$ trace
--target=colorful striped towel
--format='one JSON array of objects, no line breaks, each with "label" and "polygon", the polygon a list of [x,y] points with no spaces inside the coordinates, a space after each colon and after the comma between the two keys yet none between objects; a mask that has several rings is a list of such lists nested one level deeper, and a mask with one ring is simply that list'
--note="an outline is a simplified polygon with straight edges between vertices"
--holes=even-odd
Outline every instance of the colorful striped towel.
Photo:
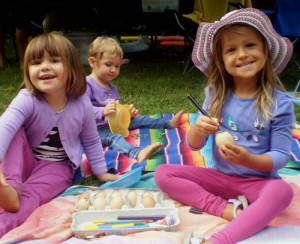
[{"label": "colorful striped towel", "polygon": [[[182,117],[179,128],[173,129],[139,129],[130,131],[130,136],[126,137],[127,141],[133,145],[139,146],[143,148],[156,142],[162,142],[163,146],[153,153],[149,159],[141,163],[137,164],[135,159],[132,159],[115,151],[109,150],[109,148],[104,148],[104,153],[108,168],[113,170],[122,174],[138,167],[142,167],[144,171],[155,171],[156,167],[161,164],[171,164],[192,165],[202,167],[212,167],[213,165],[211,154],[211,145],[210,143],[200,151],[193,151],[188,148],[185,140],[187,132],[195,122],[198,116],[198,113],[185,113]],[[80,170],[76,171],[75,182],[81,178],[92,175],[88,161],[83,153],[83,158]],[[152,115],[146,115],[152,118],[156,118],[171,119],[174,114],[165,114],[159,113]]]},{"label": "colorful striped towel", "polygon": [[[104,153],[108,168],[113,170],[115,172],[122,174],[138,167],[142,167],[144,171],[151,172],[155,171],[156,167],[161,164],[169,164],[192,165],[202,167],[213,167],[212,152],[212,137],[210,137],[205,147],[199,151],[193,151],[189,149],[186,143],[186,134],[187,132],[195,122],[198,116],[198,113],[185,113],[182,117],[179,128],[169,130],[161,129],[139,129],[130,131],[130,135],[126,138],[129,143],[143,148],[150,144],[157,142],[162,142],[163,146],[153,153],[149,159],[141,163],[137,164],[135,159],[132,159],[115,151],[109,150],[109,148],[104,148]],[[290,168],[300,169],[300,129],[293,129],[292,158],[286,167]],[[88,161],[83,153],[83,158],[81,166],[77,171],[75,175],[74,182],[79,180],[83,177],[87,177],[93,174],[92,173]],[[171,119],[174,114],[165,114],[159,113],[152,115],[146,115],[152,118],[158,118]]]}]

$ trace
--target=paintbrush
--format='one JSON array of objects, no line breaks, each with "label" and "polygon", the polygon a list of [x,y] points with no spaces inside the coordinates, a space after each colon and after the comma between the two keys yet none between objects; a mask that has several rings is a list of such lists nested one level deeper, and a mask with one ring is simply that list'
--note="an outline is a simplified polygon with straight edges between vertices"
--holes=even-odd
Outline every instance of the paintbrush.
[{"label": "paintbrush", "polygon": [[[186,96],[188,97],[188,98],[195,106],[202,114],[210,118],[211,119],[212,119],[210,115],[201,107],[191,95]],[[225,125],[221,122],[218,123],[223,126]],[[219,127],[218,126],[218,130],[221,131]]]}]

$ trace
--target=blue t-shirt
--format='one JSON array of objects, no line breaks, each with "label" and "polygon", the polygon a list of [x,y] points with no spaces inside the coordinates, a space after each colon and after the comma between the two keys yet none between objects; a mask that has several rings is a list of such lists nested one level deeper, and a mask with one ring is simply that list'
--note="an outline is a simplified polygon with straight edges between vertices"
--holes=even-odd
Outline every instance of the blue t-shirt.
[{"label": "blue t-shirt", "polygon": [[[235,138],[235,144],[245,147],[250,152],[254,154],[267,154],[273,159],[273,167],[270,172],[266,172],[250,169],[228,162],[221,157],[218,151],[218,147],[215,142],[215,135],[213,135],[213,160],[216,169],[226,174],[234,176],[252,177],[275,178],[280,178],[280,177],[277,171],[285,166],[289,162],[292,139],[292,127],[295,121],[294,107],[291,95],[277,90],[274,99],[275,102],[277,96],[277,108],[275,104],[273,109],[274,115],[273,119],[263,123],[263,120],[261,114],[258,115],[258,121],[256,117],[255,106],[256,97],[250,98],[241,98],[231,93],[223,107],[220,120],[222,122],[220,128],[222,130],[227,131]],[[209,110],[208,101],[208,96],[206,96],[203,107],[207,111]]]}]

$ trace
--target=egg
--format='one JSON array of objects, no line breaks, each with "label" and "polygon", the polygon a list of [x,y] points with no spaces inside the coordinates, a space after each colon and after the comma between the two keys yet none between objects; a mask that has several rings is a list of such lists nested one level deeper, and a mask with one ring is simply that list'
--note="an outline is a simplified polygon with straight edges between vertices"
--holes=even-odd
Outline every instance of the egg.
[{"label": "egg", "polygon": [[215,139],[217,146],[220,147],[226,143],[230,143],[234,144],[234,139],[233,137],[229,132],[225,131],[221,131],[216,134]]},{"label": "egg", "polygon": [[107,201],[104,199],[106,198],[98,197],[96,198],[95,198],[93,202],[93,206],[95,210],[103,210],[105,209],[107,205]]},{"label": "egg", "polygon": [[156,203],[156,202],[152,196],[151,197],[149,196],[145,196],[144,198],[143,196],[141,203],[143,204],[145,208],[154,208]]},{"label": "egg", "polygon": [[111,195],[111,199],[115,198],[116,197],[122,197],[122,195],[120,191],[114,191]]},{"label": "egg", "polygon": [[79,195],[79,199],[82,198],[84,198],[89,199],[90,197],[90,193],[86,192],[83,193]]},{"label": "egg", "polygon": [[136,204],[137,198],[138,195],[136,191],[130,191],[127,195],[127,197],[131,207],[134,208]]},{"label": "egg", "polygon": [[153,197],[153,195],[149,192],[145,192],[143,195],[143,197]]},{"label": "egg", "polygon": [[98,197],[103,198],[105,199],[106,197],[106,193],[104,192],[98,192],[95,196],[95,198],[100,198]]},{"label": "egg", "polygon": [[90,207],[90,203],[91,204],[89,200],[83,197],[84,198],[81,198],[78,200],[77,207],[78,210],[86,210]]},{"label": "egg", "polygon": [[121,209],[124,204],[123,198],[121,197],[115,196],[115,197],[111,199],[110,204],[111,209]]}]

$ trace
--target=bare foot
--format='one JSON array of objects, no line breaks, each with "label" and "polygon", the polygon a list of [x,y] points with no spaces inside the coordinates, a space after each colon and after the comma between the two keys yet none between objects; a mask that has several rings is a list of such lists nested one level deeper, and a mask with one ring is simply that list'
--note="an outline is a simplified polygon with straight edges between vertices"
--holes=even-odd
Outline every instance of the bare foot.
[{"label": "bare foot", "polygon": [[171,129],[176,128],[178,127],[179,123],[184,112],[184,110],[180,110],[179,112],[175,114],[175,116],[171,119],[170,123],[170,127]]},{"label": "bare foot", "polygon": [[149,158],[151,154],[159,148],[163,146],[164,145],[160,142],[156,142],[156,143],[149,145],[146,147],[140,150],[136,159],[137,159],[137,163],[139,163]]},{"label": "bare foot", "polygon": [[16,212],[18,211],[20,207],[19,196],[16,190],[11,186],[0,186],[0,207],[1,207],[5,210],[11,212]]}]

